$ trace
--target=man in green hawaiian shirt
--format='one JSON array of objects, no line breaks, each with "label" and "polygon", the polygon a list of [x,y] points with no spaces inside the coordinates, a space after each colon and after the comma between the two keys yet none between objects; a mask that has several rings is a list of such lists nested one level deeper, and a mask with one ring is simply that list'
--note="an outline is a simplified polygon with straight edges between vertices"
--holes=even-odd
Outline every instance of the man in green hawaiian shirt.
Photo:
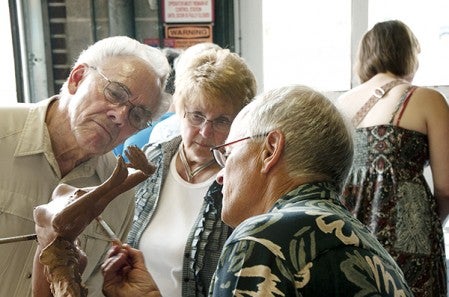
[{"label": "man in green hawaiian shirt", "polygon": [[[342,117],[331,102],[319,93],[304,86],[289,86],[268,92],[256,99],[241,111],[234,121],[226,144],[212,148],[216,160],[223,167],[216,180],[223,185],[223,201],[222,218],[224,222],[235,229],[225,245],[210,290],[211,296],[412,296],[400,269],[391,257],[367,229],[339,204],[337,195],[351,165],[352,157],[352,142],[350,133]],[[145,268],[144,260],[140,252],[127,246],[111,248],[109,257],[103,265],[104,281],[103,290],[106,296],[160,296],[157,286]]]}]

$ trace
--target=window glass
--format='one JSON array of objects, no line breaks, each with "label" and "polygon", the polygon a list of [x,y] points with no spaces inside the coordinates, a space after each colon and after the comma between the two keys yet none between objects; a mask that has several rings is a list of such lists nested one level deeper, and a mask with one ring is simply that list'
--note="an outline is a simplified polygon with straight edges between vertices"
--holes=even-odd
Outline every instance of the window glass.
[{"label": "window glass", "polygon": [[265,90],[281,85],[290,84],[305,84],[323,91],[331,91],[346,90],[350,88],[352,70],[350,53],[351,39],[351,0],[335,1],[320,0],[310,1],[286,0],[279,1],[275,0],[264,0],[262,9],[263,29],[263,71]]},{"label": "window glass", "polygon": [[373,0],[369,2],[369,29],[377,22],[394,19],[401,20],[409,26],[420,42],[421,50],[419,57],[420,66],[414,80],[414,84],[428,86],[449,85],[449,19],[448,15],[449,9],[449,1],[445,0],[411,1],[405,0]]},{"label": "window glass", "polygon": [[0,34],[2,41],[2,46],[0,52],[0,65],[2,65],[2,71],[0,71],[0,104],[11,103],[16,102],[16,92],[14,60],[13,47],[12,42],[10,22],[9,9],[8,1],[0,1]]}]

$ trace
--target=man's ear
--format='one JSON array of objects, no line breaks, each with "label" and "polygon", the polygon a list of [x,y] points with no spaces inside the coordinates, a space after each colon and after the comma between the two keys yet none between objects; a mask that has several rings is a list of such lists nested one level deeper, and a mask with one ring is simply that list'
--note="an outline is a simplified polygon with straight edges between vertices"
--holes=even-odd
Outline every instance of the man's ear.
[{"label": "man's ear", "polygon": [[277,130],[273,130],[268,134],[264,143],[264,148],[262,153],[263,165],[261,171],[263,173],[268,173],[279,161],[282,155],[284,149],[285,143],[285,136],[281,131]]},{"label": "man's ear", "polygon": [[85,75],[86,71],[88,67],[86,64],[80,64],[71,70],[68,80],[68,90],[70,94],[74,94]]}]

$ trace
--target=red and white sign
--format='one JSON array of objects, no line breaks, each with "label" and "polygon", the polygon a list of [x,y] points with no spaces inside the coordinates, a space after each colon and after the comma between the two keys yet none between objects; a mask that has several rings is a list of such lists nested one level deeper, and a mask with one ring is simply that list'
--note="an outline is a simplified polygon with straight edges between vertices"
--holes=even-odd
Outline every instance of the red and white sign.
[{"label": "red and white sign", "polygon": [[165,25],[165,36],[164,45],[169,47],[178,48],[186,48],[195,44],[202,42],[213,42],[213,38],[212,25],[208,24],[187,24],[183,25]]},{"label": "red and white sign", "polygon": [[163,7],[164,23],[199,23],[206,22],[211,23],[214,19],[213,10],[214,4],[214,0],[163,0]]}]

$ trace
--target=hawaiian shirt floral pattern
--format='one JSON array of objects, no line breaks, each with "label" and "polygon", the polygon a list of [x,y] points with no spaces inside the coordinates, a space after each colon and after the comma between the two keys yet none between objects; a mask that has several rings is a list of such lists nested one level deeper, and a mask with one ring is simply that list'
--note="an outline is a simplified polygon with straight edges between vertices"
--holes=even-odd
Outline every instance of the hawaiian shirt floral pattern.
[{"label": "hawaiian shirt floral pattern", "polygon": [[226,243],[221,255],[210,292],[210,296],[391,296],[413,296],[400,269],[392,258],[368,230],[339,204],[336,189],[330,183],[315,183],[302,185],[280,198],[270,212],[246,220],[236,228]]}]

